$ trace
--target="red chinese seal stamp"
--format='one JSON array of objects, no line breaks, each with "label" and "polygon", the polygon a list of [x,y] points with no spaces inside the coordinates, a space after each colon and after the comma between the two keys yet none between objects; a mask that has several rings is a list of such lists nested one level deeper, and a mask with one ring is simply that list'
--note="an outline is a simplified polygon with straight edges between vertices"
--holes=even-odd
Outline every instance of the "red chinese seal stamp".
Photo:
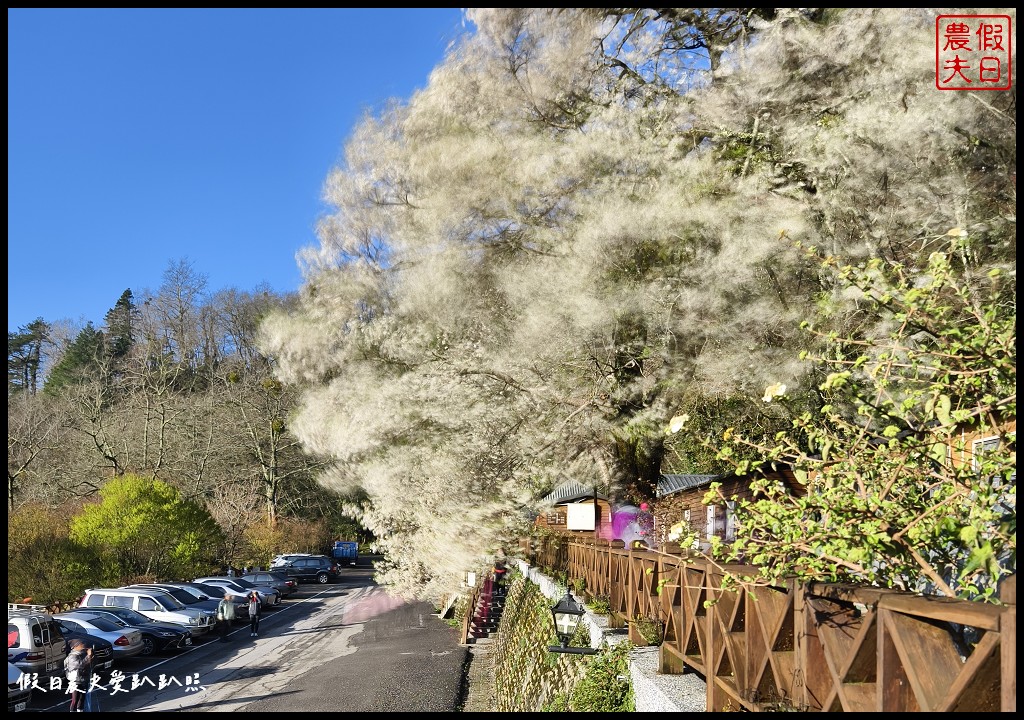
[{"label": "red chinese seal stamp", "polygon": [[936,87],[941,90],[1008,90],[1011,86],[1011,69],[1012,35],[1011,18],[1006,15],[941,15],[936,18]]}]

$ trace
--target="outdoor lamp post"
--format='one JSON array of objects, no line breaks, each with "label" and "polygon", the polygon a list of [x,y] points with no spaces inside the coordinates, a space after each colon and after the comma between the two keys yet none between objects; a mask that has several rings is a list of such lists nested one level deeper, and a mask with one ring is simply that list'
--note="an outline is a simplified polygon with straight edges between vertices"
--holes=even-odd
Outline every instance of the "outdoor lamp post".
[{"label": "outdoor lamp post", "polygon": [[582,604],[575,600],[567,589],[566,595],[551,608],[557,636],[562,645],[547,647],[550,652],[588,655],[596,654],[597,650],[587,647],[569,647],[568,644],[574,636],[585,612]]}]

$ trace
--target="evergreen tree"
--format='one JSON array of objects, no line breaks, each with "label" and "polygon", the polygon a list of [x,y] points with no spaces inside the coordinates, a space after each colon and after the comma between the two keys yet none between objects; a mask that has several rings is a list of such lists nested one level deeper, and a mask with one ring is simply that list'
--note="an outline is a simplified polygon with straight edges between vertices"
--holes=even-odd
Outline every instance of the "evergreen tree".
[{"label": "evergreen tree", "polygon": [[90,321],[70,345],[60,362],[56,365],[45,383],[44,392],[54,394],[65,386],[78,383],[98,376],[106,355],[104,332],[96,329]]},{"label": "evergreen tree", "polygon": [[158,577],[192,577],[207,570],[212,565],[214,549],[222,539],[222,534],[216,523],[201,503],[183,497],[180,492],[167,483],[130,474],[110,481],[100,491],[100,501],[88,504],[71,520],[70,536],[73,541],[92,549],[104,559],[104,570],[109,582],[123,582],[123,578],[135,579],[154,575]]},{"label": "evergreen tree", "polygon": [[115,360],[119,360],[127,355],[134,343],[134,330],[136,325],[137,313],[130,287],[124,291],[113,308],[108,311],[105,316],[107,347],[110,357]]},{"label": "evergreen tree", "polygon": [[9,394],[24,391],[34,394],[38,387],[39,371],[42,360],[42,345],[49,332],[49,325],[38,317],[35,321],[19,328],[17,332],[9,332],[8,348],[9,362]]}]

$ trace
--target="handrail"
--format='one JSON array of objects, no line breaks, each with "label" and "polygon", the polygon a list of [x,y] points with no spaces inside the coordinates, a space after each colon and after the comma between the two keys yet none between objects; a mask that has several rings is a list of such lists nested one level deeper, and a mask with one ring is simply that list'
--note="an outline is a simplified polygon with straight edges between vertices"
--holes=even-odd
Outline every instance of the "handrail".
[{"label": "handrail", "polygon": [[724,587],[726,570],[755,575],[757,568],[742,565],[718,566],[703,554],[674,547],[630,550],[622,542],[551,534],[532,547],[537,564],[582,585],[587,596],[608,598],[610,626],[629,625],[630,641],[643,643],[632,622],[640,617],[661,618],[665,629],[659,656],[660,670],[667,673],[697,672],[707,679],[707,711],[735,710],[766,711],[793,709],[828,711],[1016,711],[1016,575],[1008,577],[1000,587],[1001,604],[915,594],[866,585],[789,582],[737,592]]}]

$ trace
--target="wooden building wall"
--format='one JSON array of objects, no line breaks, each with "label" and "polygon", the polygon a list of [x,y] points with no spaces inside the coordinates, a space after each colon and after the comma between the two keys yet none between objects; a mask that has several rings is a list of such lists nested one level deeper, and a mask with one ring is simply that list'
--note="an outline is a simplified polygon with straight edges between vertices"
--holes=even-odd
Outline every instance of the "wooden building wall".
[{"label": "wooden building wall", "polygon": [[[709,484],[689,490],[683,490],[658,499],[652,506],[651,511],[655,518],[655,542],[658,546],[666,544],[668,534],[673,525],[681,522],[703,540],[709,536],[708,528],[713,525],[712,534],[725,539],[730,539],[730,512],[728,506],[721,502],[712,506],[704,505],[703,500],[709,489]],[[750,487],[754,475],[725,477],[718,481],[726,497],[747,500],[753,498],[754,494]],[[789,471],[773,471],[768,477],[776,477],[795,493],[803,492],[803,488]]]},{"label": "wooden building wall", "polygon": [[[568,531],[566,527],[567,517],[567,512],[565,504],[561,504],[549,508],[539,513],[534,523],[535,527],[552,529],[567,532],[577,533],[583,536],[593,536],[593,531],[586,531],[580,530]],[[609,501],[598,498],[598,504],[600,515],[598,531],[602,525],[611,525],[611,505]],[[593,499],[588,500],[580,500],[578,504],[593,504]]]}]

